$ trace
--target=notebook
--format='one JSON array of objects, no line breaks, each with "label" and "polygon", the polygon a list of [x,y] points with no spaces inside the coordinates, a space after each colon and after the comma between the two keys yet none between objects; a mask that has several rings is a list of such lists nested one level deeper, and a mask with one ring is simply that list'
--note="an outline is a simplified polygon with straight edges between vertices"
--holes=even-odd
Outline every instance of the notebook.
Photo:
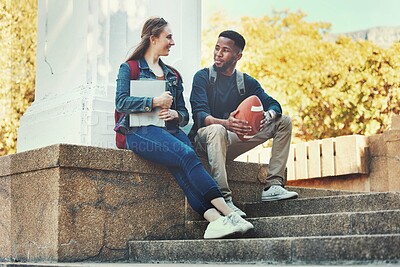
[{"label": "notebook", "polygon": [[[165,92],[167,88],[165,80],[131,80],[130,89],[130,95],[132,96],[141,97],[145,96],[149,97],[153,97],[160,96],[164,92]],[[130,116],[130,127],[146,126],[151,125],[162,127],[165,127],[165,121],[159,118],[158,114],[161,109],[160,107],[155,107],[157,108],[153,108],[151,112],[144,112],[132,113],[128,116]]]}]

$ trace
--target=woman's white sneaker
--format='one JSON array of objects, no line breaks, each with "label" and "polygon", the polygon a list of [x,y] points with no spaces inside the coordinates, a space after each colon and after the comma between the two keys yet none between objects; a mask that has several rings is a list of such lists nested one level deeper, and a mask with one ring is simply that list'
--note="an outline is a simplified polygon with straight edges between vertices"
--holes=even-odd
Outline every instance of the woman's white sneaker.
[{"label": "woman's white sneaker", "polygon": [[225,201],[229,208],[231,208],[234,212],[238,213],[242,218],[243,216],[243,218],[247,216],[245,212],[244,212],[235,205],[234,204],[232,200],[231,199],[229,200],[225,200]]},{"label": "woman's white sneaker", "polygon": [[236,224],[236,225],[233,224],[231,220],[227,217],[225,216],[221,216],[220,218],[216,220],[209,223],[205,231],[204,235],[204,239],[216,239],[225,237],[235,233],[241,233],[242,229],[241,225]]},{"label": "woman's white sneaker", "polygon": [[231,222],[234,225],[240,227],[240,233],[244,234],[245,233],[250,230],[254,228],[253,224],[242,218],[238,213],[234,212],[231,212],[227,217]]}]

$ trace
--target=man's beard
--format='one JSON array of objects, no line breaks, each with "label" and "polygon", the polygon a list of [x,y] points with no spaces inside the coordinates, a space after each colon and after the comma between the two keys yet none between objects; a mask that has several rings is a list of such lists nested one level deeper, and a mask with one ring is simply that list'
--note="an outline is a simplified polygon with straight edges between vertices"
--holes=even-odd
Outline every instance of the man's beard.
[{"label": "man's beard", "polygon": [[229,67],[231,67],[234,62],[234,59],[232,59],[224,63],[223,66],[219,67],[216,66],[214,62],[213,66],[215,71],[218,72],[222,72],[226,71]]}]

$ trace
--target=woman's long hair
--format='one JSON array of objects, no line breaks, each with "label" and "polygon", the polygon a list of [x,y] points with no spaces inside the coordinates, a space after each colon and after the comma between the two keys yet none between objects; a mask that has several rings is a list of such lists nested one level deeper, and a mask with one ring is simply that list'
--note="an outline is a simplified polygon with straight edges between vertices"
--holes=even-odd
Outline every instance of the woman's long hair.
[{"label": "woman's long hair", "polygon": [[132,54],[128,57],[127,61],[132,60],[138,60],[143,57],[147,49],[149,48],[150,44],[150,37],[152,36],[159,37],[161,33],[168,24],[163,18],[159,17],[155,17],[148,19],[145,23],[142,29],[141,37],[141,41],[140,42],[135,49]]}]

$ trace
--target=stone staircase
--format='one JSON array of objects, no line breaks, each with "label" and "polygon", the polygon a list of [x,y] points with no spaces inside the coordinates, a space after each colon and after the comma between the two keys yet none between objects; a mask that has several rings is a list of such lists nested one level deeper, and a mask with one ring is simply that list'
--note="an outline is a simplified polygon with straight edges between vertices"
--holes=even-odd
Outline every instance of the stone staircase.
[{"label": "stone staircase", "polygon": [[299,193],[299,199],[264,203],[259,201],[262,188],[261,182],[265,176],[266,166],[253,163],[230,162],[227,168],[235,203],[245,210],[256,229],[244,235],[218,240],[203,240],[203,234],[207,223],[189,207],[181,190],[173,178],[164,167],[155,165],[138,157],[130,151],[60,144],[0,158],[0,266],[48,266],[66,266],[78,262],[90,266],[95,263],[120,265],[143,263],[222,264],[341,264],[400,263],[400,192],[383,192],[375,193],[289,187]]},{"label": "stone staircase", "polygon": [[207,224],[204,220],[187,220],[185,227],[185,236],[178,240],[129,241],[129,262],[136,263],[224,263],[259,264],[263,263],[282,264],[343,264],[398,263],[400,259],[400,193],[396,192],[378,193],[360,193],[298,188],[292,188],[300,193],[300,199],[264,203],[260,202],[245,203],[241,206],[249,216],[249,221],[254,224],[255,229],[244,236],[238,236],[220,240],[203,240],[202,236]]}]

